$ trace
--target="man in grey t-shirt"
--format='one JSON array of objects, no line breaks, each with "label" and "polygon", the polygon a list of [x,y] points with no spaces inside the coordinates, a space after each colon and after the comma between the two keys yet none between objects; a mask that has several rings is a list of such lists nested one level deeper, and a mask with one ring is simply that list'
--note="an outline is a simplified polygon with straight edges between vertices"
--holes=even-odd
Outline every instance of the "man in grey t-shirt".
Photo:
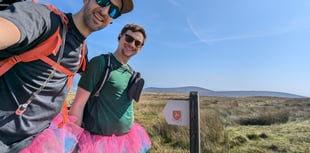
[{"label": "man in grey t-shirt", "polygon": [[[33,137],[41,132],[48,127],[50,122],[60,111],[69,90],[68,85],[68,76],[61,71],[57,70],[53,72],[53,68],[39,59],[31,62],[23,62],[19,63],[0,76],[0,152],[18,152],[32,142]],[[46,6],[29,2],[17,2],[0,11],[0,62],[14,55],[17,55],[35,47],[42,42],[50,37],[56,30],[59,26],[63,30],[61,17],[53,12]],[[64,49],[60,62],[62,66],[74,73],[78,71],[81,57],[81,50],[86,37],[92,33],[108,26],[111,22],[122,14],[130,12],[133,8],[132,0],[83,0],[84,4],[82,8],[75,14],[69,13],[65,14],[68,19],[66,38]],[[23,114],[19,115],[15,113],[18,108],[29,102]],[[60,54],[47,56],[53,61],[57,61]],[[49,80],[46,84],[46,80]]]}]

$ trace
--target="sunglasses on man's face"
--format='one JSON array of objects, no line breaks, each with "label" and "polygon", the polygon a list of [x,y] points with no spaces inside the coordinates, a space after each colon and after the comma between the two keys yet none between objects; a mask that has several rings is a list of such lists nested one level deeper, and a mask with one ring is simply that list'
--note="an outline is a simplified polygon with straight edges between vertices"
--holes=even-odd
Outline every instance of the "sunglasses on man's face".
[{"label": "sunglasses on man's face", "polygon": [[138,40],[135,39],[131,36],[127,34],[123,34],[125,35],[125,41],[129,43],[132,43],[134,40],[134,43],[136,47],[140,47],[143,46],[143,43]]},{"label": "sunglasses on man's face", "polygon": [[102,7],[106,7],[106,6],[110,5],[109,11],[108,12],[110,17],[114,19],[118,18],[121,14],[120,10],[117,6],[110,2],[112,1],[109,0],[96,0],[97,4]]}]

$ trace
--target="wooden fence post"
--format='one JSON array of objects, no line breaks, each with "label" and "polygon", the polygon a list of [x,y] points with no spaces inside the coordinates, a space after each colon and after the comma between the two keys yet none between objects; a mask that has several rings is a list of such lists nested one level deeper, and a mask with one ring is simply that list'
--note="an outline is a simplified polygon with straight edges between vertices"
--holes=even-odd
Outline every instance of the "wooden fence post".
[{"label": "wooden fence post", "polygon": [[191,91],[190,94],[190,153],[200,153],[200,111],[199,100],[199,96],[198,92],[194,91]]}]

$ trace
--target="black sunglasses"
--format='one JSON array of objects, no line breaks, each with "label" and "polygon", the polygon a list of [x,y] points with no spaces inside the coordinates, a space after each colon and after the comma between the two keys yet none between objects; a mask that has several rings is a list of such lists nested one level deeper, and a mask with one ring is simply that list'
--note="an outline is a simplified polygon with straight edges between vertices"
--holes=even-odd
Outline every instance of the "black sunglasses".
[{"label": "black sunglasses", "polygon": [[110,17],[114,19],[119,18],[117,17],[121,16],[121,14],[120,10],[117,6],[110,2],[112,1],[108,0],[96,0],[97,4],[102,7],[107,7],[105,6],[111,5],[108,12]]},{"label": "black sunglasses", "polygon": [[138,40],[135,39],[131,36],[127,34],[123,34],[125,35],[125,41],[129,43],[132,43],[134,40],[134,43],[136,47],[140,47],[143,46],[143,43]]}]

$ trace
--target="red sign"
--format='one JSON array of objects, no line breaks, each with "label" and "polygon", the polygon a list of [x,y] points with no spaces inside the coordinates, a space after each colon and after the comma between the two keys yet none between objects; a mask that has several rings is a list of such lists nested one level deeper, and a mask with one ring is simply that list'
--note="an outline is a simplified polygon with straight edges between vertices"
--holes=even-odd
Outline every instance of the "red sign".
[{"label": "red sign", "polygon": [[173,110],[173,114],[171,115],[173,115],[173,119],[177,121],[181,119],[181,111],[179,110]]}]

